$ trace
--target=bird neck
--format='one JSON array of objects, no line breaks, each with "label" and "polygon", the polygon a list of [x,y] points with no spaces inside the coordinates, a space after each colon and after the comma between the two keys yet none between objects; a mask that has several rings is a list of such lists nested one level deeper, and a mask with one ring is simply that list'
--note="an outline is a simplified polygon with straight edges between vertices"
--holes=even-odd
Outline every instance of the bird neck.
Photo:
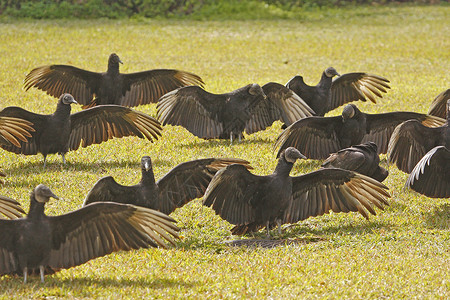
[{"label": "bird neck", "polygon": [[143,169],[142,171],[142,175],[141,182],[143,184],[154,184],[155,182],[154,174],[152,169],[148,171],[147,171]]},{"label": "bird neck", "polygon": [[44,214],[45,203],[41,203],[37,201],[36,202],[34,191],[33,191],[30,196],[30,206],[29,211],[27,217],[30,218],[37,218],[45,215]]},{"label": "bird neck", "polygon": [[119,74],[119,63],[111,61],[108,61],[108,68],[107,73],[110,74]]},{"label": "bird neck", "polygon": [[332,78],[327,76],[325,72],[323,72],[322,75],[321,79],[318,85],[318,86],[323,87],[330,88],[332,83]]},{"label": "bird neck", "polygon": [[54,114],[61,115],[70,115],[71,109],[71,105],[69,104],[65,104],[61,102],[58,102],[56,110]]},{"label": "bird neck", "polygon": [[279,174],[287,176],[289,176],[289,174],[294,164],[287,161],[286,161],[284,157],[281,157],[278,162],[274,172],[275,174]]}]

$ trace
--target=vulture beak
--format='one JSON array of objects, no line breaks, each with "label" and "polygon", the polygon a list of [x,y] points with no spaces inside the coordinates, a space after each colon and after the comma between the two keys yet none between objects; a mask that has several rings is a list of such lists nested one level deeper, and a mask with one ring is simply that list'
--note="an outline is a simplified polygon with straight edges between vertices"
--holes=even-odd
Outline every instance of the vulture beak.
[{"label": "vulture beak", "polygon": [[149,171],[150,170],[152,166],[151,167],[151,162],[147,161],[144,162],[144,167],[146,171]]}]

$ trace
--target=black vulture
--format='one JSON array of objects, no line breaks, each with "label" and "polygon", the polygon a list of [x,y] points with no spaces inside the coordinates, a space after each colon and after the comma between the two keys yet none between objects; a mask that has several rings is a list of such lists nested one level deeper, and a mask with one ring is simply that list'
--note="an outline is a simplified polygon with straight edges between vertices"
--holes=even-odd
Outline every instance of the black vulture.
[{"label": "black vulture", "polygon": [[450,130],[449,126],[450,120],[450,98],[447,102],[447,119],[444,125],[439,127],[431,128],[422,125],[421,123],[414,120],[410,120],[403,123],[396,127],[389,142],[388,157],[389,161],[395,163],[399,169],[407,173],[410,173],[424,155],[436,146],[445,146],[448,150],[450,147]]},{"label": "black vulture", "polygon": [[290,146],[295,147],[308,158],[315,159],[325,159],[332,153],[351,146],[370,141],[374,142],[378,148],[377,153],[386,153],[390,137],[396,126],[405,120],[416,119],[428,126],[438,126],[444,123],[445,119],[413,112],[393,112],[378,114],[369,114],[361,112],[354,104],[348,104],[343,108],[342,116],[326,117],[315,116],[302,119],[296,122],[283,131],[278,137],[274,148],[280,147],[278,155],[285,149]]},{"label": "black vulture", "polygon": [[[329,67],[323,73],[320,82],[315,86],[310,86],[305,83],[302,76],[295,76],[285,85],[302,98],[315,112],[319,116],[323,116],[328,112],[346,103],[359,100],[366,102],[367,98],[374,103],[376,103],[375,96],[382,98],[381,92],[386,93],[386,89],[390,89],[389,82],[386,78],[376,75],[359,72],[340,75],[333,67]],[[335,76],[340,76],[333,80],[331,79]]]},{"label": "black vulture", "polygon": [[178,239],[178,227],[171,223],[176,221],[162,213],[149,209],[126,204],[110,203],[95,203],[69,213],[57,216],[45,216],[44,211],[45,204],[51,197],[58,199],[47,186],[40,184],[30,194],[30,207],[27,217],[13,220],[0,220],[0,275],[13,274],[23,275],[26,283],[28,274],[40,273],[42,283],[45,273],[50,273],[82,264],[92,259],[106,255],[116,251],[155,247],[167,247],[165,240],[174,245],[173,237]]},{"label": "black vulture", "polygon": [[215,138],[224,139],[242,138],[243,130],[248,134],[263,130],[277,120],[281,120],[288,125],[302,118],[313,115],[313,111],[294,93],[279,83],[269,83],[261,87],[257,84],[251,84],[228,93],[220,94],[212,94],[197,86],[183,87],[168,93],[160,99],[157,106],[159,119],[163,125],[167,124],[183,126],[195,136],[205,139],[211,139]]},{"label": "black vulture", "polygon": [[11,219],[14,219],[22,217],[22,214],[25,214],[25,212],[22,208],[20,204],[16,201],[12,199],[5,196],[0,196],[0,219],[2,219],[2,214],[7,217]]},{"label": "black vulture", "polygon": [[151,159],[148,155],[141,158],[142,179],[137,185],[131,186],[124,186],[119,184],[110,176],[100,179],[94,186],[88,194],[85,200],[84,205],[96,202],[101,202],[108,201],[131,204],[142,206],[160,211],[166,214],[170,214],[177,208],[181,207],[190,201],[196,198],[202,197],[209,183],[216,172],[227,165],[235,163],[242,164],[249,168],[248,162],[244,160],[232,158],[214,158],[200,159],[182,163],[178,165],[163,177],[155,183]]},{"label": "black vulture", "polygon": [[441,93],[434,99],[432,103],[429,111],[428,114],[443,118],[447,117],[446,116],[446,104],[447,102],[450,98],[450,89],[447,89],[447,90]]},{"label": "black vulture", "polygon": [[377,145],[372,142],[365,142],[367,143],[356,145],[340,150],[337,152],[332,154],[323,162],[322,167],[327,168],[339,168],[357,172],[375,179],[380,182],[384,181],[388,174],[387,170],[379,165],[380,161],[377,151]]},{"label": "black vulture", "polygon": [[416,165],[407,179],[406,186],[426,196],[434,198],[450,198],[450,151],[445,146],[437,146],[430,150]]},{"label": "black vulture", "polygon": [[11,144],[17,146],[15,147],[20,147],[20,141],[26,142],[27,138],[31,137],[31,132],[35,131],[32,126],[33,124],[29,121],[18,118],[4,116],[0,116],[0,145],[9,145]]},{"label": "black vulture", "polygon": [[40,89],[52,96],[57,97],[64,93],[71,93],[79,103],[85,105],[85,108],[96,105],[113,104],[131,107],[156,102],[161,96],[170,91],[183,86],[194,85],[204,85],[202,80],[198,75],[183,71],[171,69],[157,69],[140,72],[125,74],[119,72],[119,63],[123,63],[116,53],[112,53],[108,60],[108,68],[106,72],[102,73],[93,72],[81,69],[68,65],[48,65],[35,68],[26,76],[23,87],[27,90],[32,87]]},{"label": "black vulture", "polygon": [[258,176],[251,173],[242,165],[233,164],[218,171],[207,188],[204,198],[204,205],[212,207],[218,215],[232,224],[237,225],[230,231],[236,235],[257,231],[265,226],[269,235],[269,229],[278,223],[279,234],[281,231],[281,224],[288,223],[294,223],[312,216],[318,216],[330,212],[342,212],[359,211],[364,217],[369,218],[365,208],[374,215],[373,204],[383,210],[382,204],[389,205],[385,198],[389,196],[386,186],[371,178],[355,172],[341,169],[322,169],[303,175],[291,178],[289,174],[296,160],[304,157],[297,149],[290,147],[281,153],[277,166],[272,174],[265,176]]},{"label": "black vulture", "polygon": [[58,153],[62,155],[63,163],[65,163],[64,154],[69,151],[78,149],[81,143],[82,148],[94,144],[98,144],[114,137],[135,136],[142,138],[146,137],[149,140],[157,139],[162,129],[159,122],[155,119],[143,113],[122,106],[114,105],[106,105],[98,106],[71,114],[71,103],[77,103],[70,94],[63,94],[59,99],[56,110],[53,114],[47,115],[36,114],[25,110],[19,107],[7,107],[0,112],[0,116],[5,116],[18,117],[32,122],[34,130],[27,142],[20,141],[21,147],[17,147],[13,145],[0,145],[5,150],[19,154],[31,155],[42,153],[44,157],[44,168],[47,154],[51,154]]}]

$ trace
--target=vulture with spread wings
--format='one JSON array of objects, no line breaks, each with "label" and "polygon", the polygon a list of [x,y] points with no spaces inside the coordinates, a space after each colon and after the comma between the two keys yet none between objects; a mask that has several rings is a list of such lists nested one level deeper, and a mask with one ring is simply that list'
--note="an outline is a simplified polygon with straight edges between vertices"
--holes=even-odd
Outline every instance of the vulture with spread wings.
[{"label": "vulture with spread wings", "polygon": [[85,200],[84,205],[96,202],[101,202],[108,201],[138,205],[160,211],[166,214],[170,214],[177,208],[181,207],[190,201],[196,198],[202,197],[209,183],[216,172],[222,168],[234,163],[243,165],[247,168],[250,168],[248,161],[232,158],[212,158],[200,159],[182,163],[178,165],[163,177],[155,183],[155,181],[151,159],[148,155],[141,158],[141,165],[142,177],[140,182],[133,186],[126,186],[118,184],[111,176],[105,177],[99,180],[94,186],[88,194]]},{"label": "vulture with spread wings", "polygon": [[316,116],[305,118],[296,122],[283,131],[278,137],[275,144],[275,148],[279,147],[278,156],[285,149],[291,146],[296,148],[308,158],[315,159],[326,159],[330,154],[351,146],[367,142],[373,142],[378,146],[377,154],[386,153],[391,135],[397,125],[407,120],[415,119],[421,122],[427,126],[440,126],[446,121],[440,118],[423,114],[412,112],[393,112],[377,114],[369,114],[361,112],[354,104],[347,104],[344,108],[341,116],[329,117],[322,117]]},{"label": "vulture with spread wings", "polygon": [[407,173],[410,173],[424,155],[436,146],[443,146],[449,149],[450,147],[450,130],[449,126],[450,120],[450,98],[447,102],[447,119],[444,125],[438,127],[430,128],[415,120],[411,120],[404,122],[395,128],[389,143],[388,156],[389,161],[395,163],[399,169]]},{"label": "vulture with spread wings", "polygon": [[108,68],[106,72],[102,73],[92,72],[68,65],[48,65],[35,68],[27,75],[24,82],[24,86],[26,90],[33,87],[43,90],[52,96],[57,97],[64,93],[69,93],[73,95],[76,100],[86,108],[98,105],[112,104],[131,107],[151,103],[157,102],[160,97],[166,93],[180,87],[192,85],[198,85],[203,86],[203,81],[199,76],[188,72],[172,69],[157,69],[140,72],[125,74],[119,72],[119,63],[122,63],[118,55],[114,53],[108,58]]},{"label": "vulture with spread wings", "polygon": [[[389,80],[379,75],[369,74],[361,72],[351,73],[340,75],[333,67],[329,67],[323,73],[320,82],[315,86],[310,86],[305,83],[302,76],[295,76],[285,85],[302,98],[315,112],[319,116],[323,116],[328,112],[346,103],[360,100],[365,102],[368,98],[371,102],[376,103],[376,96],[381,98],[383,93],[390,89]],[[340,76],[333,80],[333,76]]]},{"label": "vulture with spread wings", "polygon": [[250,84],[229,93],[221,94],[212,94],[196,86],[184,87],[168,93],[160,99],[157,106],[158,112],[158,118],[162,124],[179,125],[184,127],[194,135],[204,139],[228,139],[232,140],[237,137],[241,141],[243,131],[249,134],[265,129],[275,121],[280,120],[289,125],[297,120],[315,114],[295,93],[278,83],[268,83],[261,87],[257,84]]},{"label": "vulture with spread wings", "polygon": [[331,212],[342,212],[359,211],[365,218],[369,218],[366,210],[375,215],[374,205],[383,210],[383,205],[388,205],[386,198],[390,197],[386,186],[371,178],[351,171],[340,169],[323,169],[296,177],[290,177],[289,174],[296,160],[304,157],[297,149],[290,147],[281,153],[277,166],[272,174],[264,176],[253,175],[242,165],[233,164],[218,171],[207,188],[204,198],[204,205],[212,207],[216,213],[235,226],[230,230],[233,234],[240,235],[250,232],[257,231],[265,226],[269,235],[269,229],[277,224],[279,233],[281,233],[281,224],[288,223],[295,223],[313,216],[318,216]]},{"label": "vulture with spread wings", "polygon": [[0,145],[5,150],[19,154],[34,155],[38,153],[42,153],[44,157],[44,168],[45,166],[47,154],[51,154],[58,153],[62,155],[63,163],[65,163],[64,154],[71,150],[77,150],[80,146],[85,147],[94,144],[98,144],[114,137],[135,136],[142,138],[146,138],[151,141],[158,138],[162,129],[159,122],[155,119],[143,113],[135,111],[129,108],[115,105],[104,105],[95,107],[71,114],[71,103],[77,103],[70,94],[63,94],[59,99],[56,110],[53,114],[47,115],[43,115],[30,112],[18,107],[7,107],[0,112],[0,116],[17,117],[31,122],[34,130],[26,142],[20,140],[20,147],[13,145]]},{"label": "vulture with spread wings", "polygon": [[44,280],[44,275],[82,264],[92,259],[106,255],[116,251],[155,247],[167,247],[166,242],[175,245],[173,238],[178,238],[178,228],[172,223],[176,221],[160,212],[137,206],[114,203],[95,203],[69,213],[57,216],[45,216],[44,211],[45,204],[51,197],[59,199],[47,186],[40,184],[32,192],[30,196],[30,207],[27,217],[13,220],[0,220],[0,276],[8,274],[23,275],[25,283],[29,274],[40,273],[42,283]]}]

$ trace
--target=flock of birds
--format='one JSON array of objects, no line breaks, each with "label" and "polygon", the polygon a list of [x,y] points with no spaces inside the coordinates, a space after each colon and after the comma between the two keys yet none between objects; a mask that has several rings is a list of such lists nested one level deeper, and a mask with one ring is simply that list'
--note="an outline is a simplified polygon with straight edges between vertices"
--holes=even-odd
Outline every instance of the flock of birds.
[{"label": "flock of birds", "polygon": [[[263,85],[251,84],[225,94],[215,94],[205,91],[203,80],[197,75],[179,70],[159,69],[127,74],[119,72],[120,58],[114,53],[109,56],[107,72],[97,73],[66,65],[51,65],[35,68],[24,78],[25,89],[38,88],[59,99],[54,114],[41,115],[16,107],[8,107],[0,111],[0,147],[11,152],[27,155],[43,154],[45,167],[47,154],[60,154],[65,164],[64,153],[117,137],[135,136],[153,141],[161,137],[162,125],[169,124],[183,126],[194,135],[204,139],[244,139],[243,132],[250,134],[265,129],[277,120],[282,121],[284,130],[276,140],[278,163],[272,174],[262,176],[252,175],[250,162],[235,158],[209,158],[190,161],[178,165],[163,177],[155,181],[151,158],[145,155],[141,161],[142,179],[134,186],[122,186],[110,176],[100,179],[86,196],[82,208],[61,216],[45,216],[44,207],[50,198],[59,199],[47,186],[40,184],[31,191],[30,208],[26,216],[19,203],[5,196],[0,196],[0,275],[13,274],[23,275],[25,283],[29,274],[39,274],[43,283],[44,275],[84,263],[89,260],[115,251],[174,245],[179,229],[168,214],[193,199],[203,197],[203,203],[233,225],[232,234],[241,235],[257,231],[265,227],[269,236],[271,229],[277,227],[280,234],[282,225],[331,212],[358,212],[366,218],[388,204],[389,190],[382,182],[388,175],[388,171],[379,165],[379,153],[388,153],[388,159],[409,175],[406,185],[429,197],[450,197],[449,155],[450,139],[450,90],[445,91],[435,99],[428,115],[412,112],[394,112],[368,115],[349,102],[369,100],[373,102],[390,88],[387,78],[365,73],[338,74],[334,67],[327,68],[316,86],[307,86],[301,76],[295,76],[285,85],[273,82]],[[319,170],[291,178],[290,172],[297,159],[326,159]],[[157,119],[129,107],[157,102]],[[326,113],[345,104],[341,116],[323,117]],[[71,114],[71,104],[83,104],[83,111]]]}]

